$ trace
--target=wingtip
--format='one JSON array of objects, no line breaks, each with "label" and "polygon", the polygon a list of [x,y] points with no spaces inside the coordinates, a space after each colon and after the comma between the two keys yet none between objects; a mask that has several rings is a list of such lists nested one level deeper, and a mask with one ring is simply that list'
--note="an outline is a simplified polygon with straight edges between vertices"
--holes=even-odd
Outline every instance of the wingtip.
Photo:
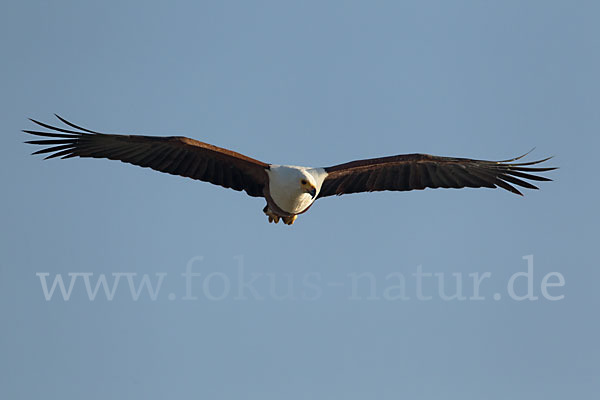
[{"label": "wingtip", "polygon": [[520,160],[521,159],[525,157],[535,150],[535,147],[534,147],[525,153],[519,156],[509,159],[498,161],[495,162],[499,163],[509,163]]},{"label": "wingtip", "polygon": [[[39,150],[31,153],[29,154],[32,156],[36,156],[40,154],[41,154]],[[44,159],[46,159],[45,157]]]},{"label": "wingtip", "polygon": [[63,123],[71,127],[82,131],[85,132],[93,134],[99,134],[99,132],[93,131],[86,128],[84,128],[69,121],[55,113],[54,115]]},{"label": "wingtip", "polygon": [[536,148],[535,146],[528,151],[522,155],[516,158],[516,160],[522,159],[523,158],[532,153]]}]

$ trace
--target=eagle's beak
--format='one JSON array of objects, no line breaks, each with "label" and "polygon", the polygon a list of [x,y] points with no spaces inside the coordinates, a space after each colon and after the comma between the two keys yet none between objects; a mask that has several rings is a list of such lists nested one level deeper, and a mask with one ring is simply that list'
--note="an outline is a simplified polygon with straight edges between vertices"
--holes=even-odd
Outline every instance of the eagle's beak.
[{"label": "eagle's beak", "polygon": [[311,196],[313,199],[316,195],[316,188],[314,187],[310,187],[312,188],[307,191]]}]

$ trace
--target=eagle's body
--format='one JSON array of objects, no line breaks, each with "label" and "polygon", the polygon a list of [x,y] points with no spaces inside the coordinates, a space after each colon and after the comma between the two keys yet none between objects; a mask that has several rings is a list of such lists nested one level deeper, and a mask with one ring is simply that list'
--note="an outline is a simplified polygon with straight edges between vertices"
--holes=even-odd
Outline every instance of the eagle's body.
[{"label": "eagle's body", "polygon": [[245,192],[252,197],[264,197],[268,203],[263,210],[271,222],[278,222],[280,218],[287,224],[292,224],[298,215],[307,211],[316,199],[328,196],[362,192],[418,190],[428,188],[499,187],[520,195],[520,191],[512,185],[533,189],[538,189],[526,180],[547,181],[551,179],[533,174],[556,169],[552,167],[531,167],[549,159],[515,163],[524,156],[504,161],[489,161],[463,158],[443,157],[421,154],[409,154],[355,161],[330,167],[320,168],[267,164],[236,152],[184,137],[164,137],[110,134],[95,132],[73,124],[58,116],[70,129],[53,126],[33,120],[37,124],[52,131],[46,132],[27,130],[23,132],[50,139],[30,141],[26,143],[49,146],[38,151],[33,154],[52,153],[45,158],[59,157],[63,158],[80,157],[107,158],[211,183]]},{"label": "eagle's body", "polygon": [[[268,191],[264,194],[267,201],[267,208],[264,212],[275,220],[279,217],[284,218],[284,221],[294,216],[307,211],[316,199],[327,173],[323,168],[312,168],[296,166],[276,165],[271,165],[267,172],[269,179]],[[310,194],[305,188],[314,188],[314,193]],[[302,183],[303,180],[308,183],[298,186],[298,182]]]}]

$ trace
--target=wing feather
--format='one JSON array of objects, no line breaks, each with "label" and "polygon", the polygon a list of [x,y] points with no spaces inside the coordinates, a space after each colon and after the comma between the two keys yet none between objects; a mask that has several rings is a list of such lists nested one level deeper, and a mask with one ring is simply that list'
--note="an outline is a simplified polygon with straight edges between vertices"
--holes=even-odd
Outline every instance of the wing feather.
[{"label": "wing feather", "polygon": [[55,126],[31,119],[32,122],[50,131],[24,130],[28,134],[49,139],[27,141],[26,143],[41,146],[48,146],[34,152],[33,154],[47,154],[46,159],[58,157],[64,158],[79,157],[104,158],[151,168],[158,171],[208,182],[239,191],[246,191],[250,196],[261,197],[268,178],[266,171],[270,165],[238,153],[185,137],[162,137],[100,133],[76,125],[57,115],[55,116],[70,129]]},{"label": "wing feather", "polygon": [[462,158],[442,157],[423,154],[410,154],[356,161],[325,168],[327,175],[320,190],[319,197],[361,192],[384,191],[399,191],[418,190],[428,188],[459,188],[470,187],[474,188],[485,187],[492,188],[499,187],[516,194],[523,195],[515,186],[531,189],[538,189],[527,180],[540,181],[551,181],[551,179],[535,174],[557,169],[553,167],[532,167],[550,159],[550,157],[535,161],[523,162],[514,162],[522,159],[526,154],[513,159],[502,161],[490,161]]}]

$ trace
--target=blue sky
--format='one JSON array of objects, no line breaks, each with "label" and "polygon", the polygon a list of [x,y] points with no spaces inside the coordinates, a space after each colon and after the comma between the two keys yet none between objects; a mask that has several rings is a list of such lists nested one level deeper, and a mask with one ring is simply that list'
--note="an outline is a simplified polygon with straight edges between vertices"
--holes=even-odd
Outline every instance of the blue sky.
[{"label": "blue sky", "polygon": [[[1,317],[0,398],[144,398],[361,399],[365,398],[528,399],[590,398],[599,392],[598,307],[598,191],[596,179],[600,97],[599,8],[597,2],[518,1],[494,2],[145,2],[7,1],[0,12],[0,42],[2,46],[1,146],[2,214],[0,265],[0,313]],[[552,181],[520,197],[501,190],[428,190],[417,192],[352,195],[320,200],[291,227],[268,224],[262,212],[264,201],[237,192],[108,160],[51,160],[33,157],[22,130],[33,127],[26,117],[52,122],[54,113],[97,131],[158,135],[185,135],[272,163],[325,166],[361,158],[414,152],[488,159],[507,159],[536,147],[530,159],[554,155]],[[86,278],[93,289],[102,275],[111,286],[119,276],[112,301],[100,289],[93,301],[86,290]],[[58,276],[74,288],[66,301],[57,290],[46,300],[42,282],[50,286]],[[535,300],[515,300],[509,291],[510,276],[527,270],[532,259],[531,276],[515,278],[514,292],[523,297],[531,283]],[[442,281],[447,293],[454,293],[458,275],[465,300],[447,300],[438,292]],[[156,292],[154,298],[144,289],[134,298],[145,273]],[[430,300],[418,299],[417,271],[428,274],[420,289]],[[476,297],[472,277],[486,276]]]}]

